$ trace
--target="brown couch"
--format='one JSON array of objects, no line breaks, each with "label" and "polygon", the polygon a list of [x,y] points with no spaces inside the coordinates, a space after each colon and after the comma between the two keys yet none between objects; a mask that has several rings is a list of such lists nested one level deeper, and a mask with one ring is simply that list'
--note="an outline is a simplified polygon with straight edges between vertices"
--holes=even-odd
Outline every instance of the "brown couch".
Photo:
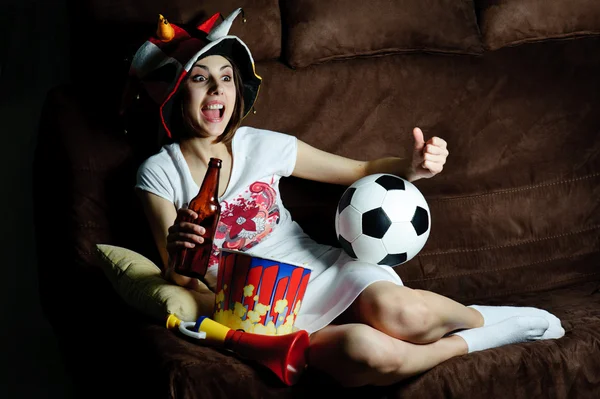
[{"label": "brown couch", "polygon": [[[597,0],[409,0],[401,1],[279,0],[220,1],[160,0],[88,0],[69,2],[73,84],[53,88],[47,96],[37,144],[34,173],[35,217],[42,306],[59,339],[64,358],[81,397],[210,398],[382,397],[395,398],[596,398],[600,396],[600,7]],[[360,159],[402,155],[411,143],[411,128],[419,125],[427,136],[436,135],[446,139],[451,154],[442,175],[416,182],[431,207],[433,230],[420,255],[396,269],[407,286],[431,290],[465,303],[525,305],[544,308],[560,317],[567,334],[561,339],[511,345],[452,359],[419,376],[391,387],[345,389],[310,368],[296,387],[286,387],[260,366],[184,339],[124,305],[94,262],[95,243],[125,246],[158,261],[149,230],[132,189],[137,165],[158,147],[155,107],[142,95],[123,119],[117,113],[128,61],[138,45],[153,32],[159,12],[178,24],[192,24],[220,11],[225,15],[243,6],[247,23],[237,20],[231,30],[251,47],[263,83],[255,109],[244,124],[290,133],[322,149]],[[304,229],[319,241],[336,245],[333,227],[334,209],[344,187],[310,183],[290,178],[282,180],[283,200]]]}]

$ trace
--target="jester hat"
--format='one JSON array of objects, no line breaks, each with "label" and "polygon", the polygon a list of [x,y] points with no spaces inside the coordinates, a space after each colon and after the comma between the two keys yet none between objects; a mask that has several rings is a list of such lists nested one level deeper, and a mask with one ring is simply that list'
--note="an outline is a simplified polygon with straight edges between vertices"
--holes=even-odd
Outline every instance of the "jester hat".
[{"label": "jester hat", "polygon": [[205,22],[197,26],[195,30],[187,31],[181,27],[169,22],[160,14],[156,35],[148,39],[137,51],[132,60],[129,71],[129,77],[136,80],[145,89],[148,94],[160,107],[159,111],[161,123],[168,136],[172,139],[170,116],[173,103],[179,88],[193,66],[199,59],[214,55],[220,55],[231,59],[239,71],[243,82],[244,117],[248,115],[254,104],[261,84],[261,77],[256,74],[253,59],[250,51],[244,42],[236,36],[228,35],[229,30],[236,17],[241,13],[243,9],[239,8],[217,25],[216,21],[222,16],[218,12]]}]

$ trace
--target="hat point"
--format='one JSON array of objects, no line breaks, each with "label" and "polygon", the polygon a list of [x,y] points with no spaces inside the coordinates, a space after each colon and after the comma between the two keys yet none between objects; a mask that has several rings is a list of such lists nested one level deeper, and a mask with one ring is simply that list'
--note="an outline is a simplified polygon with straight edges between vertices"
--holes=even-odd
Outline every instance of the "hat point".
[{"label": "hat point", "polygon": [[220,13],[216,13],[206,21],[196,27],[198,30],[202,31],[207,34],[212,30],[216,22],[221,15]]},{"label": "hat point", "polygon": [[241,13],[243,14],[242,8],[238,8],[233,12],[218,25],[211,30],[207,37],[208,41],[213,41],[217,40],[222,37],[227,36],[232,25],[236,17]]}]

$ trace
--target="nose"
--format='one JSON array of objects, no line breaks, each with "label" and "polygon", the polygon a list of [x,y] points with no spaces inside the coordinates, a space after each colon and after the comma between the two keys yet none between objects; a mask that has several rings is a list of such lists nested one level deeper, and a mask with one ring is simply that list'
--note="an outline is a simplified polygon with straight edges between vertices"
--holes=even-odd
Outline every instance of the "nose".
[{"label": "nose", "polygon": [[213,94],[217,94],[219,95],[224,93],[224,88],[219,80],[215,80],[212,82],[214,82],[211,88],[210,89],[210,93]]}]

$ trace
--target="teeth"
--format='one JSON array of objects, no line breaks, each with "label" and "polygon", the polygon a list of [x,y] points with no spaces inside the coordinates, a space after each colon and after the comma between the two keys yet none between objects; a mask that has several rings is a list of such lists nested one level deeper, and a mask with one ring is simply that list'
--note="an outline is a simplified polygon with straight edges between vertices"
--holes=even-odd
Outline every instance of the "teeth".
[{"label": "teeth", "polygon": [[223,109],[223,104],[212,104],[208,105],[204,108],[213,110],[216,109]]}]

